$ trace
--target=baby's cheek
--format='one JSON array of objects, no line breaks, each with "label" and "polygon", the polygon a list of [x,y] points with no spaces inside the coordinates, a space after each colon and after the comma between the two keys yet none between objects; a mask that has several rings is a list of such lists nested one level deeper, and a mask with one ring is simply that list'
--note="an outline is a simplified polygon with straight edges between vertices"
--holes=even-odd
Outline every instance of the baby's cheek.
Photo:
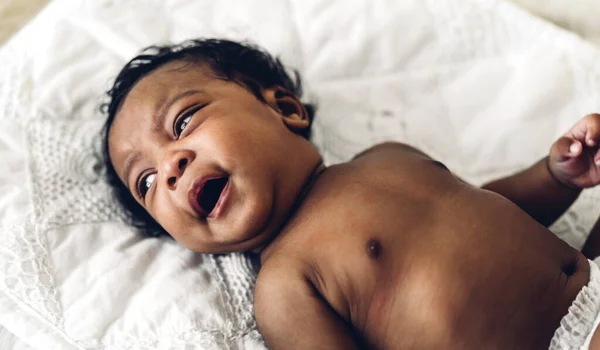
[{"label": "baby's cheek", "polygon": [[157,206],[155,210],[154,218],[162,228],[166,231],[175,239],[179,241],[178,237],[185,237],[185,227],[184,222],[181,217],[177,214],[175,210],[170,208],[167,206]]},{"label": "baby's cheek", "polygon": [[183,227],[179,224],[178,227],[173,230],[172,237],[179,243],[190,250],[202,252],[199,249],[199,243],[197,237],[194,235],[193,230],[188,227]]}]

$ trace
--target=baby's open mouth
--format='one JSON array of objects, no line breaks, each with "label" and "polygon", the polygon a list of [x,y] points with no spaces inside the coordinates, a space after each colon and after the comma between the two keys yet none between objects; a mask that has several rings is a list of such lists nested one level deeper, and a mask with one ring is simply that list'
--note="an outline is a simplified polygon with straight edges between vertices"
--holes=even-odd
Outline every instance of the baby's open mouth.
[{"label": "baby's open mouth", "polygon": [[204,211],[205,215],[209,216],[217,204],[225,187],[228,183],[229,177],[221,177],[207,180],[197,197],[198,204],[202,211]]}]

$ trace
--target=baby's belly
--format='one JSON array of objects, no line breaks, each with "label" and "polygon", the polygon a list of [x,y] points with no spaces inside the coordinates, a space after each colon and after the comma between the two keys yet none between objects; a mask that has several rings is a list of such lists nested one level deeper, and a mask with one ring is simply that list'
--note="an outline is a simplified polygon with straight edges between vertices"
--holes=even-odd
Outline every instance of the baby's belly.
[{"label": "baby's belly", "polygon": [[429,213],[426,223],[401,234],[385,229],[396,226],[369,223],[369,230],[352,236],[362,247],[362,255],[355,260],[345,273],[348,278],[340,283],[350,304],[347,319],[369,348],[390,349],[428,349],[432,348],[457,349],[546,349],[554,332],[578,292],[587,282],[589,268],[584,257],[527,216],[504,198],[482,190],[466,190],[444,206]]}]

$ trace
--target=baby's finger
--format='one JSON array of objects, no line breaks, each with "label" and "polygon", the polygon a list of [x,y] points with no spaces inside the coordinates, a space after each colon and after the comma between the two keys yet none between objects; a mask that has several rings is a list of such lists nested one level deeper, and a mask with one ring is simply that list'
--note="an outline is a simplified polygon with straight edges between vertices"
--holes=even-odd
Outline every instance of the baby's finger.
[{"label": "baby's finger", "polygon": [[586,123],[586,127],[585,142],[588,147],[596,147],[600,142],[600,114],[590,114],[584,118]]},{"label": "baby's finger", "polygon": [[564,136],[557,140],[551,150],[550,155],[551,159],[557,161],[562,161],[579,156],[582,152],[583,146],[581,142],[572,138]]},{"label": "baby's finger", "polygon": [[594,154],[593,160],[596,167],[600,167],[600,149],[598,149]]}]

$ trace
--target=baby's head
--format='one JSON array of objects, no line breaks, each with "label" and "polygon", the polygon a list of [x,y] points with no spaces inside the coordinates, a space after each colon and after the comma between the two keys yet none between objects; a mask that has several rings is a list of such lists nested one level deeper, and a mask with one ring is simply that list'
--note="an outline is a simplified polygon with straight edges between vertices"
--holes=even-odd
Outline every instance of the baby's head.
[{"label": "baby's head", "polygon": [[185,246],[195,251],[207,253],[221,253],[260,249],[277,233],[288,218],[308,181],[321,163],[321,157],[308,140],[314,109],[300,101],[302,91],[298,75],[292,80],[279,61],[256,47],[224,40],[190,40],[179,45],[148,48],[124,66],[108,94],[110,100],[102,107],[108,117],[104,130],[104,153],[109,181],[114,187],[117,197],[131,215],[132,223],[149,235],[155,236],[167,233]]}]

